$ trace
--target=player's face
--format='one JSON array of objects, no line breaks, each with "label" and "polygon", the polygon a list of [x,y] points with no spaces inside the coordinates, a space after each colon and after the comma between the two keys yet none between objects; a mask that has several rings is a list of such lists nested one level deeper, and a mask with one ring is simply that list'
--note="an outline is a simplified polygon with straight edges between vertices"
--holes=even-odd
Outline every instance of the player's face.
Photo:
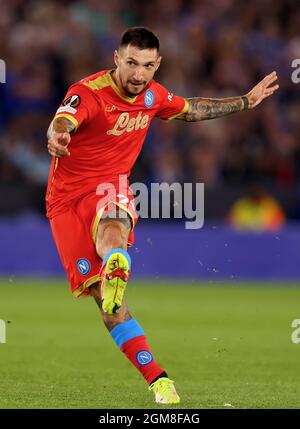
[{"label": "player's face", "polygon": [[129,45],[128,46],[117,51],[114,54],[115,63],[117,67],[116,72],[117,83],[121,86],[123,91],[130,96],[135,96],[142,92],[153,77],[161,62],[161,58],[156,49],[142,49]]}]

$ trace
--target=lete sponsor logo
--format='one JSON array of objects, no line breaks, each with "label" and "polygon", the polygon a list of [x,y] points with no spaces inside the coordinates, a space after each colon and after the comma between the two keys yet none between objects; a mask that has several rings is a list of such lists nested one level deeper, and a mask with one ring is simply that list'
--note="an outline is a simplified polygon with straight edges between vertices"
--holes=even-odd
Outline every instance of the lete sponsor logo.
[{"label": "lete sponsor logo", "polygon": [[142,116],[142,112],[140,111],[136,117],[131,117],[130,119],[130,116],[128,112],[124,112],[120,115],[119,115],[117,120],[114,125],[113,129],[107,131],[106,134],[109,135],[114,135],[118,136],[123,134],[125,132],[131,132],[135,130],[142,129],[146,128],[149,122],[149,115],[146,115]]}]

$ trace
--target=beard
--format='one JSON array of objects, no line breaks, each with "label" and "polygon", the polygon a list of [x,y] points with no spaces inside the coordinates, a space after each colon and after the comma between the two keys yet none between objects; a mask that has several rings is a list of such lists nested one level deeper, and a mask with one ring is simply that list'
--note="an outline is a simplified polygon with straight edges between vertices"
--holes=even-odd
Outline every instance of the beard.
[{"label": "beard", "polygon": [[129,81],[124,85],[122,82],[122,87],[124,91],[129,97],[133,97],[139,95],[144,89],[147,85],[147,83],[146,81],[138,82],[133,81]]}]

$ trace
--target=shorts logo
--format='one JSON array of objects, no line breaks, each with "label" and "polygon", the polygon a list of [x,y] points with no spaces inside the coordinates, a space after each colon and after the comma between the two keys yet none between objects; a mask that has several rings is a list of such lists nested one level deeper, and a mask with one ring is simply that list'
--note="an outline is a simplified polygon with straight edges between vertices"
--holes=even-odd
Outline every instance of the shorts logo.
[{"label": "shorts logo", "polygon": [[77,261],[77,268],[79,272],[83,275],[87,275],[90,271],[91,267],[90,262],[86,259],[82,258]]},{"label": "shorts logo", "polygon": [[145,93],[144,101],[147,108],[151,107],[153,105],[154,101],[154,95],[152,91],[151,90],[147,90],[146,95]]},{"label": "shorts logo", "polygon": [[72,95],[64,100],[62,104],[64,106],[69,106],[74,108],[78,107],[81,101],[81,99],[79,95]]},{"label": "shorts logo", "polygon": [[172,101],[174,94],[169,92],[168,93],[168,97],[167,97],[170,102],[172,102]]},{"label": "shorts logo", "polygon": [[137,362],[142,366],[149,364],[151,361],[152,363],[153,358],[152,354],[145,350],[144,350],[137,353],[136,358]]}]

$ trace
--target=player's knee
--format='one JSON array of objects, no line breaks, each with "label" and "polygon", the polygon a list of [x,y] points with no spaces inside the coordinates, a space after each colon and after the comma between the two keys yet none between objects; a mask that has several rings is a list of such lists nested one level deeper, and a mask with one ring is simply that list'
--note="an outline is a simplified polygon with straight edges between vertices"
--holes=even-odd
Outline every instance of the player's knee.
[{"label": "player's knee", "polygon": [[116,243],[120,245],[124,242],[126,237],[126,233],[123,230],[122,226],[118,221],[114,220],[110,220],[105,223],[103,229],[103,233],[102,237],[103,241],[107,241],[112,243]]},{"label": "player's knee", "polygon": [[103,258],[106,252],[113,248],[120,248],[127,249],[127,237],[119,224],[119,222],[110,220],[100,225],[99,226],[96,244],[96,249],[99,256]]},{"label": "player's knee", "polygon": [[106,253],[110,250],[114,248],[118,248],[127,249],[127,245],[129,233],[130,233],[131,225],[130,219],[126,216],[121,218],[115,217],[115,213],[111,214],[112,217],[109,216],[101,220],[98,227],[96,245],[96,249],[99,256],[103,258]]}]

